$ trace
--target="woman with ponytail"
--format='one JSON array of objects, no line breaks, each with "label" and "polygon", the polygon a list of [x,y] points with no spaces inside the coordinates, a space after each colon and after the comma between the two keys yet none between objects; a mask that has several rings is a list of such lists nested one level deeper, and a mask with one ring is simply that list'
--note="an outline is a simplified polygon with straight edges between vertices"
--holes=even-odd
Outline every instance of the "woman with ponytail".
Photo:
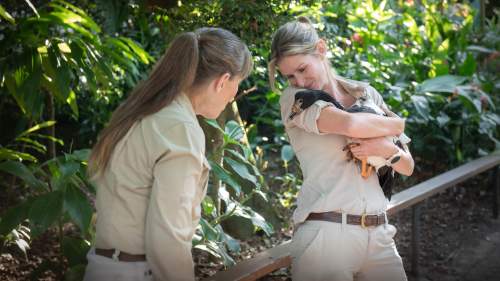
[{"label": "woman with ponytail", "polygon": [[[294,222],[292,280],[323,281],[346,281],[357,280],[396,281],[407,280],[404,268],[393,239],[396,229],[388,223],[386,212],[388,203],[375,172],[363,179],[356,164],[348,159],[344,150],[348,138],[354,138],[359,145],[351,148],[352,154],[359,159],[369,156],[384,157],[395,172],[411,176],[413,169],[413,159],[408,150],[403,151],[385,136],[402,135],[403,145],[410,139],[403,137],[404,121],[388,110],[380,94],[366,83],[347,79],[337,75],[326,58],[327,50],[326,42],[320,38],[309,19],[302,17],[280,27],[273,36],[269,66],[270,85],[274,89],[276,69],[291,84],[281,95],[280,102],[282,119],[291,144],[299,161],[304,178],[297,200],[297,207],[293,216]],[[367,113],[349,113],[338,108],[350,109],[358,101],[370,100],[390,117]],[[302,108],[305,97],[297,100],[296,93],[304,89],[321,90],[325,100],[319,99],[306,108]]]},{"label": "woman with ponytail", "polygon": [[213,119],[217,117],[236,94],[240,82],[248,76],[252,68],[251,54],[245,44],[231,32],[220,28],[203,28],[181,34],[175,38],[146,80],[139,84],[113,114],[109,123],[101,133],[90,155],[88,172],[97,189],[97,217],[95,243],[87,256],[88,261],[84,281],[117,280],[194,280],[194,271],[191,253],[191,241],[200,217],[200,204],[206,193],[209,166],[205,156],[205,137],[195,115]]}]

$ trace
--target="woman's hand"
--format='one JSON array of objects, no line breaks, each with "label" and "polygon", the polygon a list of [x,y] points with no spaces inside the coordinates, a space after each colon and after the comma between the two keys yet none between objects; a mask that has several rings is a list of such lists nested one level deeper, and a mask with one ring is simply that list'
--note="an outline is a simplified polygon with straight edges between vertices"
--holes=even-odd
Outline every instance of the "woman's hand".
[{"label": "woman's hand", "polygon": [[398,149],[396,145],[392,141],[385,137],[376,137],[378,138],[358,139],[353,139],[352,141],[359,144],[359,145],[352,147],[351,151],[356,158],[361,159],[370,156],[378,156],[382,157],[386,159],[396,153]]},{"label": "woman's hand", "polygon": [[[351,146],[351,151],[355,157],[361,160],[369,156],[379,156],[385,159],[389,158],[397,152],[399,148],[389,139],[385,137],[376,137],[378,138],[360,139],[353,139],[353,143],[359,143],[359,145]],[[413,173],[414,167],[414,162],[412,157],[409,151],[407,146],[405,146],[407,151],[401,150],[401,156],[400,160],[396,163],[391,166],[397,172],[404,175],[409,176]]]}]

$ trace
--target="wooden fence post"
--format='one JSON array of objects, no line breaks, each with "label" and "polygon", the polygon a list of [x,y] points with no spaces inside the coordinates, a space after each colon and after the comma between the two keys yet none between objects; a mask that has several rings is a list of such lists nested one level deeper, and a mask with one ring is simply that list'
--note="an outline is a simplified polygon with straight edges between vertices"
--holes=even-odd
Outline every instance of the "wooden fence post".
[{"label": "wooden fence post", "polygon": [[419,255],[420,233],[420,221],[421,207],[421,203],[412,206],[412,233],[411,246],[412,250],[411,259],[411,272],[413,276],[418,278],[419,274],[419,270],[418,259]]},{"label": "wooden fence post", "polygon": [[499,174],[500,166],[496,166],[491,173],[492,176],[491,181],[491,187],[493,190],[493,203],[492,209],[493,211],[493,217],[494,219],[498,219],[499,215],[500,195],[500,178],[499,180],[500,175]]}]

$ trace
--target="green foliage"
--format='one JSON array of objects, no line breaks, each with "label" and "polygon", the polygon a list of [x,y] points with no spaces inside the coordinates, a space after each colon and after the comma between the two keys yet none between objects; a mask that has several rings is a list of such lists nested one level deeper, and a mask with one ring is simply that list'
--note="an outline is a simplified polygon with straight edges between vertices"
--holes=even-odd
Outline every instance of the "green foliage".
[{"label": "green foliage", "polygon": [[[71,221],[81,232],[74,237],[59,237],[62,251],[71,266],[64,277],[68,280],[80,280],[83,273],[85,253],[93,236],[92,215],[92,197],[96,193],[85,177],[86,156],[99,131],[109,119],[111,113],[163,52],[171,39],[180,32],[204,26],[219,26],[229,29],[247,42],[254,57],[255,70],[240,88],[251,92],[237,101],[245,127],[234,121],[219,123],[213,119],[206,121],[222,135],[222,145],[216,150],[207,152],[214,177],[209,184],[209,194],[202,203],[202,217],[193,241],[195,248],[208,252],[229,266],[235,263],[232,256],[240,251],[238,239],[245,239],[256,233],[272,234],[280,228],[272,219],[274,212],[287,221],[302,182],[302,176],[281,122],[279,101],[280,95],[268,89],[267,66],[272,34],[280,25],[301,15],[309,16],[329,45],[331,63],[340,75],[370,82],[381,94],[394,111],[406,119],[407,134],[412,138],[411,149],[417,161],[417,168],[436,164],[446,168],[499,149],[499,119],[500,13],[482,23],[477,23],[477,12],[466,3],[434,0],[416,1],[387,0],[351,1],[297,1],[269,0],[264,3],[257,1],[180,1],[163,8],[146,6],[147,1],[100,1],[74,4],[58,0],[36,8],[26,1],[25,12],[14,11],[6,4],[0,5],[0,112],[3,119],[0,143],[0,168],[4,189],[16,204],[1,214],[0,233],[4,245],[15,244],[25,252],[32,236],[36,237],[48,229]],[[278,89],[286,87],[285,78],[277,77]],[[40,266],[39,272],[54,266],[48,261]],[[50,131],[57,124],[58,132]],[[50,151],[56,144],[58,151]]]},{"label": "green foliage", "polygon": [[339,8],[340,1],[322,6],[320,27],[331,48],[332,63],[340,74],[355,79],[368,81],[382,93],[386,102],[398,113],[407,119],[407,132],[412,138],[412,152],[420,159],[425,159],[425,163],[441,163],[445,165],[454,165],[498,149],[498,100],[493,94],[499,85],[499,72],[483,71],[480,62],[482,54],[495,54],[499,46],[482,46],[475,44],[485,36],[493,38],[498,35],[497,21],[493,20],[485,34],[479,34],[473,29],[474,11],[468,5],[452,1],[448,3],[437,1],[423,1],[419,3],[396,1],[351,1]]},{"label": "green foliage", "polygon": [[197,234],[193,240],[193,245],[200,250],[206,251],[216,257],[221,258],[226,266],[234,265],[234,261],[227,252],[239,253],[239,242],[226,232],[228,231],[242,237],[249,235],[238,231],[231,231],[225,221],[239,229],[249,229],[252,234],[256,230],[261,230],[270,236],[274,231],[273,226],[269,223],[248,204],[257,196],[268,202],[263,190],[267,190],[264,179],[256,165],[251,149],[242,142],[245,133],[238,123],[232,120],[228,121],[222,129],[215,120],[204,120],[222,134],[223,143],[217,151],[212,152],[209,156],[209,161],[215,178],[221,181],[222,185],[217,182],[211,182],[209,189],[217,189],[217,198],[206,196],[202,204],[203,217],[198,228]]}]

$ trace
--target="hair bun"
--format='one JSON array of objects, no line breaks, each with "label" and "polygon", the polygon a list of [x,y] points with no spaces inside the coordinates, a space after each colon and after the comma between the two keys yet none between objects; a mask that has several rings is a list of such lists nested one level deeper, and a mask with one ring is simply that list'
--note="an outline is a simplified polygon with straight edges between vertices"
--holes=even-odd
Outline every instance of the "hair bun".
[{"label": "hair bun", "polygon": [[304,16],[299,16],[297,19],[298,22],[307,24],[312,25],[312,23],[310,19],[308,17]]}]

